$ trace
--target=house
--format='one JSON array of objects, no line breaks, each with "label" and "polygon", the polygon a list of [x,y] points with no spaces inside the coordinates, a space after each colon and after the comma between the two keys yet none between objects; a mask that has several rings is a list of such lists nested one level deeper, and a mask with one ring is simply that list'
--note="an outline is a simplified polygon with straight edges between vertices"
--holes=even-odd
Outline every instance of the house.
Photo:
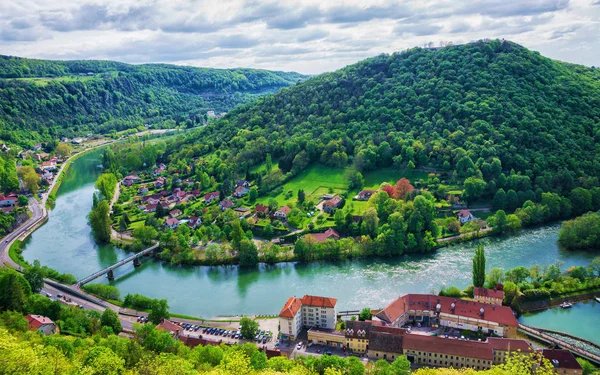
[{"label": "house", "polygon": [[379,320],[393,327],[400,327],[410,323],[419,323],[425,326],[438,326],[455,328],[499,336],[512,338],[516,336],[518,323],[510,307],[492,305],[475,301],[465,300],[428,294],[407,294],[398,298],[374,316],[372,320]]},{"label": "house", "polygon": [[458,219],[462,225],[463,224],[464,224],[471,221],[475,219],[475,218],[469,210],[461,210],[458,214]]},{"label": "house", "polygon": [[6,153],[10,151],[10,149],[6,144],[2,143],[1,145],[0,143],[0,148],[2,151],[2,152]]},{"label": "house", "polygon": [[354,197],[356,200],[365,201],[369,200],[371,196],[377,192],[376,190],[363,190],[360,192]]},{"label": "house", "polygon": [[164,225],[172,229],[176,229],[179,224],[179,223],[178,219],[171,217],[172,218],[168,218],[165,222]]},{"label": "house", "polygon": [[571,352],[567,350],[547,349],[543,349],[541,354],[545,358],[551,362],[554,368],[553,372],[560,375],[582,375],[583,371],[582,367],[576,360],[576,359]]},{"label": "house", "polygon": [[345,336],[348,349],[355,353],[365,353],[369,346],[369,340],[371,333],[372,321],[354,321],[350,320],[346,321],[346,325]]},{"label": "house", "polygon": [[291,209],[287,206],[282,206],[284,207],[280,207],[275,213],[274,216],[277,218],[282,220],[286,220],[287,219],[287,215],[291,212]]},{"label": "house", "polygon": [[141,187],[138,191],[139,194],[145,194],[149,192],[149,189],[148,188],[144,186],[145,187]]},{"label": "house", "polygon": [[122,182],[124,186],[130,187],[132,184],[141,182],[141,178],[137,177],[139,176],[132,175],[130,175],[123,178]]},{"label": "house", "polygon": [[241,187],[246,187],[246,188],[250,187],[250,182],[246,180],[236,180],[236,186]]},{"label": "house", "polygon": [[164,177],[159,177],[153,184],[156,189],[162,188],[165,184],[166,180]]},{"label": "house", "polygon": [[231,208],[235,205],[234,204],[231,200],[228,199],[221,201],[219,204],[220,209],[223,211],[224,211],[229,208]]},{"label": "house", "polygon": [[479,287],[475,287],[473,293],[474,291],[474,300],[477,302],[486,303],[496,305],[502,305],[504,297],[504,293],[502,290],[498,290]]},{"label": "house", "polygon": [[269,211],[269,207],[261,204],[257,204],[255,208],[255,212],[260,215],[263,216],[264,216],[268,215]]},{"label": "house", "polygon": [[56,168],[56,163],[51,161],[43,161],[42,164],[41,170],[52,171],[56,171],[57,167]]},{"label": "house", "polygon": [[340,236],[338,232],[331,228],[322,233],[313,233],[305,235],[313,237],[315,242],[320,243],[324,242],[329,239],[339,240]]},{"label": "house", "polygon": [[238,186],[235,190],[233,196],[237,198],[240,198],[249,193],[249,189],[247,187],[243,186]]},{"label": "house", "polygon": [[190,216],[188,222],[188,226],[193,229],[195,228],[202,223],[201,219],[195,216]]},{"label": "house", "polygon": [[157,330],[161,330],[170,333],[176,340],[179,336],[181,331],[181,327],[177,324],[166,319],[162,319],[160,323],[156,327]]},{"label": "house", "polygon": [[286,302],[279,315],[279,321],[281,334],[283,339],[289,338],[294,341],[303,327],[313,327],[334,330],[336,326],[336,307],[337,299],[333,298],[305,295],[303,298],[291,297]]},{"label": "house", "polygon": [[323,210],[328,213],[331,214],[340,206],[342,202],[342,198],[338,196],[335,196],[330,199],[325,201],[323,204]]},{"label": "house", "polygon": [[170,210],[169,215],[172,217],[178,217],[182,215],[182,211],[178,209],[175,209],[171,211]]},{"label": "house", "polygon": [[251,211],[249,208],[241,207],[237,207],[239,208],[235,208],[234,210],[238,215],[239,218],[245,218],[251,215]]},{"label": "house", "polygon": [[149,204],[145,206],[145,212],[155,212],[158,205],[159,204]]},{"label": "house", "polygon": [[17,196],[12,194],[7,196],[3,195],[0,195],[0,207],[12,207],[16,204],[17,198]]},{"label": "house", "polygon": [[32,330],[36,330],[40,332],[44,335],[51,335],[56,333],[56,326],[54,322],[50,319],[44,316],[30,314],[25,317],[28,321],[29,329]]},{"label": "house", "polygon": [[195,189],[197,190],[192,190],[191,193],[192,196],[197,197],[201,195],[201,194],[200,190]]},{"label": "house", "polygon": [[217,199],[219,199],[220,195],[220,192],[216,191],[215,192],[211,192],[204,195],[203,200],[204,203],[207,204]]},{"label": "house", "polygon": [[208,112],[207,110],[207,117],[211,118],[215,118],[216,116],[214,111],[213,110],[209,110]]}]

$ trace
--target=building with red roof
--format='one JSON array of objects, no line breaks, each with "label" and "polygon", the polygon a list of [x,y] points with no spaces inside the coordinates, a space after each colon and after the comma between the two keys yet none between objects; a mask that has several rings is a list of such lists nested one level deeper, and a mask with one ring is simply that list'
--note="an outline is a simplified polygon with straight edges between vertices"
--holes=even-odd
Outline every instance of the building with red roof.
[{"label": "building with red roof", "polygon": [[287,219],[287,215],[291,212],[291,209],[287,206],[282,206],[275,212],[274,216],[282,220],[286,220]]},{"label": "building with red roof", "polygon": [[159,323],[156,327],[157,330],[162,330],[168,332],[176,339],[178,338],[180,333],[182,329],[179,325],[166,319],[162,319],[160,325]]},{"label": "building with red roof", "polygon": [[263,215],[267,215],[269,212],[269,207],[261,204],[257,204],[255,208],[256,213]]},{"label": "building with red roof", "polygon": [[204,195],[203,200],[203,202],[207,204],[217,199],[219,199],[220,195],[220,192],[216,191],[215,192],[211,192]]},{"label": "building with red roof", "polygon": [[40,332],[45,335],[50,335],[56,333],[56,326],[54,322],[50,319],[44,316],[38,315],[34,315],[30,314],[25,317],[27,319],[29,328],[31,330],[36,330]]},{"label": "building with red roof", "polygon": [[458,219],[462,225],[463,224],[464,224],[471,221],[475,219],[475,218],[469,210],[461,210],[458,214]]},{"label": "building with red roof", "polygon": [[288,338],[294,341],[299,331],[304,327],[310,327],[330,329],[335,329],[337,318],[336,309],[337,299],[333,298],[306,295],[301,298],[293,297],[289,298],[282,309],[279,315],[280,319],[280,328],[283,338]]},{"label": "building with red roof", "polygon": [[554,368],[554,373],[562,375],[582,375],[583,371],[582,366],[577,362],[575,357],[571,352],[567,350],[547,349],[543,349],[541,353],[543,357],[550,361]]},{"label": "building with red roof", "polygon": [[501,290],[491,289],[479,287],[475,287],[473,292],[474,292],[474,301],[485,303],[497,305],[502,305],[504,297],[504,292]]},{"label": "building with red roof", "polygon": [[329,239],[333,239],[336,240],[340,239],[340,236],[338,232],[331,228],[322,233],[313,233],[305,235],[307,236],[312,236],[315,241],[316,242],[320,243],[324,242]]},{"label": "building with red roof", "polygon": [[433,325],[447,326],[453,328],[470,330],[476,332],[480,330],[485,334],[491,333],[503,337],[516,337],[518,323],[513,312],[509,307],[492,305],[479,302],[426,294],[408,294],[398,298],[378,313],[374,318],[393,326],[402,326],[408,323],[420,323],[426,326]]}]

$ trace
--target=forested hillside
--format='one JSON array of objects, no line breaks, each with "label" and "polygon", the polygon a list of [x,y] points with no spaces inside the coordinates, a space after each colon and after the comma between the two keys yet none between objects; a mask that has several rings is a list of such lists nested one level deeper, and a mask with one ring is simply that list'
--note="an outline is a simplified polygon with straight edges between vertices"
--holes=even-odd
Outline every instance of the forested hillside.
[{"label": "forested hillside", "polygon": [[316,161],[340,167],[353,163],[359,172],[396,165],[400,168],[426,167],[453,172],[458,178],[477,177],[493,185],[486,188],[492,196],[497,188],[524,190],[539,187],[545,191],[568,192],[575,186],[596,186],[600,172],[600,70],[554,61],[511,42],[492,40],[433,50],[417,48],[398,53],[371,58],[332,73],[320,75],[276,94],[263,97],[258,103],[239,107],[224,118],[189,138],[190,145],[172,158],[206,154],[218,149],[228,150],[227,157],[240,171],[264,161],[267,154],[278,160],[281,171],[297,173]]},{"label": "forested hillside", "polygon": [[207,110],[213,110],[217,113],[230,110],[238,104],[248,102],[260,94],[271,93],[305,78],[301,74],[250,69],[214,69],[187,67],[159,64],[131,65],[110,61],[52,61],[0,56],[0,140],[26,145],[29,140],[37,141],[59,136],[69,137],[90,132],[107,132],[167,121],[173,125],[183,124],[190,126],[203,122]]}]

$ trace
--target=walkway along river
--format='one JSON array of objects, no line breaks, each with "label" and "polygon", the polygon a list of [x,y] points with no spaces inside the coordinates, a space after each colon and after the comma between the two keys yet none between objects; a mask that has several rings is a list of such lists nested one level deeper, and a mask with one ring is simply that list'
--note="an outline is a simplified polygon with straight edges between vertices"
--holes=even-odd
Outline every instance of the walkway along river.
[{"label": "walkway along river", "polygon": [[[400,294],[409,292],[426,293],[439,290],[442,286],[455,285],[462,288],[471,283],[471,260],[476,246],[480,242],[486,247],[487,266],[508,269],[521,265],[551,264],[561,260],[564,268],[574,265],[588,265],[594,254],[582,252],[569,252],[559,249],[556,242],[559,225],[552,225],[522,232],[518,235],[492,238],[451,246],[432,254],[408,255],[393,259],[368,259],[335,263],[321,262],[308,264],[290,263],[263,265],[247,270],[232,266],[208,267],[177,267],[145,258],[144,265],[136,269],[130,263],[115,270],[116,280],[110,283],[118,287],[123,296],[128,293],[138,293],[151,297],[168,299],[171,310],[178,313],[207,317],[247,314],[277,314],[288,296],[308,293],[339,298],[339,309],[357,309],[367,306],[375,308],[384,306]],[[92,239],[86,216],[91,208],[95,181],[100,172],[100,150],[78,158],[68,171],[58,193],[55,207],[51,212],[48,222],[35,232],[25,243],[24,257],[30,262],[36,259],[58,271],[71,273],[80,279],[125,258],[129,254],[111,245],[97,245]],[[565,326],[560,329],[569,332],[568,324],[577,324],[575,319],[561,319]],[[595,329],[596,337],[600,337],[600,326],[589,327]],[[97,282],[109,283],[104,277]]]}]

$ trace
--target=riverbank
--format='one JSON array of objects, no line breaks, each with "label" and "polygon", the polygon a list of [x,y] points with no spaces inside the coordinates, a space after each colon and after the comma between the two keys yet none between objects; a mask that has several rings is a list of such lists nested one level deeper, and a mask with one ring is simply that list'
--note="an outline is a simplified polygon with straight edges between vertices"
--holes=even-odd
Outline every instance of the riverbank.
[{"label": "riverbank", "polygon": [[541,311],[548,309],[557,307],[565,302],[580,302],[594,299],[596,297],[600,297],[600,287],[590,290],[586,290],[577,292],[567,293],[558,297],[550,299],[538,301],[530,301],[519,304],[520,312],[524,314]]}]

